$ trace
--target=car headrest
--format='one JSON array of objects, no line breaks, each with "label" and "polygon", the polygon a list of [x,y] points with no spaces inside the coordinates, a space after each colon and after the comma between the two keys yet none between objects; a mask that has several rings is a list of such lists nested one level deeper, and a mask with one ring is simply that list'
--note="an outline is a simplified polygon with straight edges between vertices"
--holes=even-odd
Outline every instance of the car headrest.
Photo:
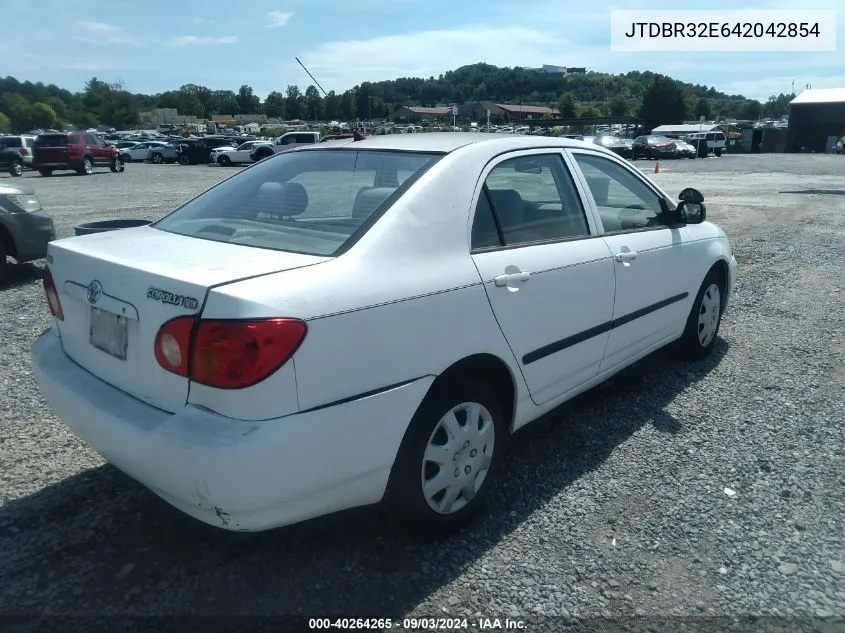
[{"label": "car headrest", "polygon": [[396,187],[364,187],[357,193],[353,206],[352,215],[356,218],[363,219],[367,218],[392,194],[396,191]]},{"label": "car headrest", "polygon": [[524,202],[520,195],[516,190],[510,189],[489,189],[488,191],[492,205],[497,216],[503,225],[511,225],[521,223],[524,218]]},{"label": "car headrest", "polygon": [[308,205],[308,194],[301,183],[291,183],[265,182],[260,186],[256,195],[256,212],[277,217],[290,217],[298,215],[304,212]]}]

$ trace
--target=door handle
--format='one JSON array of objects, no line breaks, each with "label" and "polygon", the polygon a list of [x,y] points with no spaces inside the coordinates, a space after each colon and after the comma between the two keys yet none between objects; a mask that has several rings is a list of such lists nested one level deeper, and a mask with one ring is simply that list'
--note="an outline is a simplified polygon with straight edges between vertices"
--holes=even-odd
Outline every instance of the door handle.
[{"label": "door handle", "polygon": [[626,262],[634,260],[637,256],[637,252],[628,250],[629,251],[623,251],[615,254],[615,260],[618,262]]},{"label": "door handle", "polygon": [[524,282],[529,280],[531,273],[523,270],[522,272],[510,273],[499,275],[494,278],[494,282],[496,286],[501,287],[506,286],[514,282]]}]

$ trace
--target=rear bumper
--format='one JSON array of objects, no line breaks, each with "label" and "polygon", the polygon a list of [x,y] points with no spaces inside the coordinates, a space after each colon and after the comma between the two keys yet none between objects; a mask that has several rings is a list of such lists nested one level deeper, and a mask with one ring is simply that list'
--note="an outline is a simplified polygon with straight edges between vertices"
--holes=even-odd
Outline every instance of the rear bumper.
[{"label": "rear bumper", "polygon": [[239,421],[190,405],[173,414],[156,409],[112,387],[72,362],[64,353],[59,338],[50,330],[38,337],[31,350],[34,372],[41,391],[53,411],[73,432],[113,464],[177,508],[206,523],[234,531],[258,531],[292,523],[352,507],[376,503],[382,499],[392,465],[410,419],[433,381],[432,376],[375,395],[334,406],[260,422]]}]

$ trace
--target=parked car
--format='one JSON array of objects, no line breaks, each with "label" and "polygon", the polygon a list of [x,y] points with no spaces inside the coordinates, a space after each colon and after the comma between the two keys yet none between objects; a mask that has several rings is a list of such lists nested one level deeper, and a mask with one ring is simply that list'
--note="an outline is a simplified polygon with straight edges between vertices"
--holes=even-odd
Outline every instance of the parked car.
[{"label": "parked car", "polygon": [[678,158],[678,151],[677,146],[674,140],[665,136],[645,135],[635,138],[632,144],[632,159],[643,158],[649,159],[672,158]]},{"label": "parked car", "polygon": [[228,166],[234,164],[244,164],[253,162],[251,154],[255,146],[261,141],[249,141],[235,148],[217,150],[216,161],[220,166]]},{"label": "parked car", "polygon": [[125,162],[144,161],[148,160],[151,156],[151,150],[158,149],[168,146],[166,142],[157,141],[139,142],[131,147],[120,149],[120,155]]},{"label": "parked car", "polygon": [[296,146],[303,145],[316,144],[320,142],[321,136],[319,132],[289,132],[281,136],[272,143],[264,143],[257,145],[252,153],[252,157],[253,161],[259,161],[281,151],[289,149]]},{"label": "parked car", "polygon": [[149,150],[147,160],[153,164],[173,163],[177,162],[179,158],[178,153],[178,142],[171,142],[173,141],[151,147]]},{"label": "parked car", "polygon": [[621,138],[609,135],[594,136],[593,142],[596,144],[606,148],[620,156],[627,159],[632,157],[632,140],[628,139],[621,139]]},{"label": "parked car", "polygon": [[120,150],[109,144],[97,134],[84,132],[74,132],[72,133],[58,133],[42,134],[37,137],[34,146],[34,155],[33,168],[38,170],[41,175],[47,177],[57,170],[74,170],[80,175],[93,174],[95,166],[109,166],[112,172],[119,173],[124,172],[124,162],[120,156]]},{"label": "parked car", "polygon": [[12,177],[18,177],[22,175],[24,167],[23,159],[17,149],[13,147],[10,148],[0,145],[0,169],[7,171]]},{"label": "parked car", "polygon": [[35,137],[30,135],[7,135],[5,136],[0,136],[0,145],[7,148],[16,149],[21,157],[24,168],[31,168],[33,161],[33,148]]},{"label": "parked car", "polygon": [[178,162],[183,165],[194,164],[204,164],[210,162],[210,157],[212,149],[219,147],[231,147],[231,141],[225,137],[214,137],[210,136],[196,139],[185,140],[178,145],[177,152]]},{"label": "parked car", "polygon": [[13,258],[18,264],[46,257],[48,242],[54,238],[54,227],[52,218],[47,214],[35,192],[31,187],[14,185],[0,182],[0,278],[9,266],[9,257]]},{"label": "parked car", "polygon": [[681,139],[673,139],[676,145],[678,152],[678,156],[681,158],[686,158],[695,159],[697,156],[697,148],[691,144]]},{"label": "parked car", "polygon": [[703,196],[693,188],[681,191],[680,203],[615,153],[587,143],[533,136],[435,133],[380,136],[299,147],[239,172],[149,226],[53,241],[43,282],[54,325],[32,345],[33,371],[47,403],[71,430],[111,462],[181,510],[209,524],[231,530],[263,530],[347,508],[385,501],[412,526],[439,534],[468,521],[500,481],[503,455],[511,433],[661,347],[671,344],[686,357],[703,358],[715,348],[720,321],[734,285],[736,262],[724,231],[707,222]]},{"label": "parked car", "polygon": [[726,149],[726,135],[722,132],[702,132],[688,135],[683,139],[688,143],[697,148],[697,155],[701,157],[706,157],[710,152],[719,158]]}]

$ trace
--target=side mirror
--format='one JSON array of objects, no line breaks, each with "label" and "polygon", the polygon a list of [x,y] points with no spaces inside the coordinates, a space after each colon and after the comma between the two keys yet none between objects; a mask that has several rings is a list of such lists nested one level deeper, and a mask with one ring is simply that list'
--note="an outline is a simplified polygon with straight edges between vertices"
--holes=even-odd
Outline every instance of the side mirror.
[{"label": "side mirror", "polygon": [[681,223],[688,224],[699,224],[705,221],[706,215],[706,208],[702,202],[693,202],[683,200],[677,207],[675,212],[678,219]]},{"label": "side mirror", "polygon": [[679,196],[679,200],[686,202],[695,203],[701,203],[705,200],[703,194],[699,191],[693,188],[686,188],[681,192]]}]

